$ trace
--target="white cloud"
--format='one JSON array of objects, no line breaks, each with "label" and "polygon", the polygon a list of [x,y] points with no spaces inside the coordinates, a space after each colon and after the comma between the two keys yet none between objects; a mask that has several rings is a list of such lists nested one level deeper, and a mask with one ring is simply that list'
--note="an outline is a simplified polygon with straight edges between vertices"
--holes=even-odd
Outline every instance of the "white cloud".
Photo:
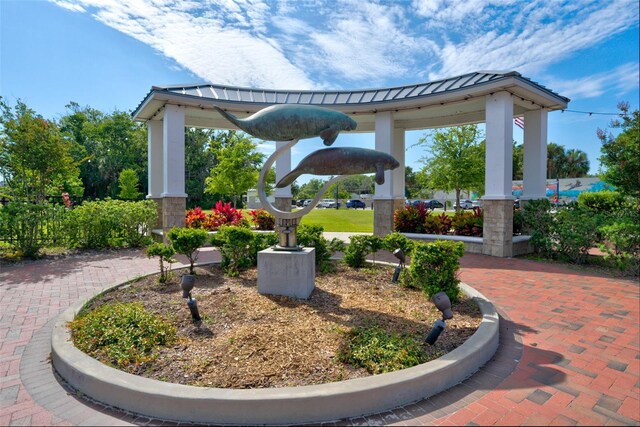
[{"label": "white cloud", "polygon": [[566,80],[562,80],[550,78],[547,83],[557,92],[572,99],[587,98],[593,98],[598,97],[606,93],[612,93],[618,97],[638,88],[638,83],[640,80],[640,68],[638,63],[627,63],[608,71],[576,79]]},{"label": "white cloud", "polygon": [[[129,0],[49,0],[62,7],[82,13],[90,13],[99,21],[150,46],[203,79],[218,84],[286,89],[316,89],[322,87],[367,87],[387,85],[389,81],[417,82],[421,80],[442,78],[485,69],[517,70],[527,75],[543,72],[552,64],[568,59],[578,51],[589,48],[638,23],[638,10],[630,0],[585,0],[566,2],[557,0],[535,0],[528,2],[516,0],[416,0],[410,2],[385,2],[358,0],[307,0],[303,1],[247,0]],[[597,84],[588,91],[586,81],[584,93],[597,93]]]}]

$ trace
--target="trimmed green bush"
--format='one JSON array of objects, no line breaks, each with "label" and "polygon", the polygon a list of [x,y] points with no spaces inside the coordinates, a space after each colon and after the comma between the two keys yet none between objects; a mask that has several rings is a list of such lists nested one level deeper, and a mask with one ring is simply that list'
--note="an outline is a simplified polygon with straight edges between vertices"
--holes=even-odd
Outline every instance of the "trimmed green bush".
[{"label": "trimmed green bush", "polygon": [[619,210],[625,203],[625,196],[615,191],[600,191],[598,192],[584,192],[579,195],[577,201],[579,206],[597,213],[602,213],[607,214]]},{"label": "trimmed green bush", "polygon": [[640,220],[639,215],[636,210],[635,218],[630,218],[622,219],[612,224],[603,226],[600,230],[603,236],[604,242],[598,247],[606,253],[605,259],[612,261],[616,267],[623,271],[627,270],[636,276],[640,274]]},{"label": "trimmed green bush", "polygon": [[[160,274],[158,281],[161,283],[166,283],[169,279],[171,264],[177,261],[172,257],[175,255],[175,251],[172,246],[161,243],[154,243],[147,247],[147,256],[150,258],[156,256],[159,258]],[[165,267],[164,262],[166,262],[169,264]]]},{"label": "trimmed green bush", "polygon": [[589,249],[595,247],[597,242],[601,240],[601,234],[599,229],[603,224],[603,216],[588,209],[581,208],[578,204],[574,203],[569,206],[558,211],[551,226],[551,241],[553,250],[555,254],[572,262],[580,264],[585,262],[587,258]]},{"label": "trimmed green bush", "polygon": [[459,260],[464,254],[464,246],[463,242],[445,241],[437,241],[428,243],[416,243],[408,272],[401,276],[402,282],[404,286],[421,289],[431,298],[438,292],[445,292],[452,302],[457,301],[460,292],[458,274],[459,266]]},{"label": "trimmed green bush", "polygon": [[553,223],[553,217],[550,212],[551,206],[550,202],[546,199],[540,199],[538,200],[531,200],[527,202],[522,210],[523,222],[523,232],[531,236],[530,242],[536,252],[543,255],[550,256],[553,250],[551,234]]},{"label": "trimmed green bush", "polygon": [[327,239],[323,237],[323,227],[319,225],[304,225],[304,224],[297,227],[297,240],[298,244],[304,247],[311,247],[315,248],[315,263],[321,272],[326,272],[331,269],[330,258],[332,254],[329,244],[330,243]]},{"label": "trimmed green bush", "polygon": [[401,249],[405,255],[410,255],[413,250],[415,242],[398,232],[393,232],[384,237],[384,249],[388,250],[389,252],[393,252],[397,249]]},{"label": "trimmed green bush", "polygon": [[419,341],[411,337],[401,336],[396,333],[390,333],[377,326],[355,328],[347,336],[348,342],[339,354],[339,358],[342,362],[365,368],[369,373],[376,374],[395,371],[418,365],[426,361],[426,356]]},{"label": "trimmed green bush", "polygon": [[101,201],[87,201],[69,211],[68,220],[68,225],[72,246],[83,248],[89,248],[96,249],[100,248],[135,247],[143,246],[150,243],[149,233],[151,225],[157,221],[157,207],[154,201],[150,200],[138,201],[136,202],[106,199]]},{"label": "trimmed green bush", "polygon": [[185,255],[188,259],[190,263],[190,274],[194,274],[194,264],[198,256],[198,249],[204,245],[209,235],[207,231],[202,229],[180,228],[173,228],[168,232],[167,236],[176,252]]},{"label": "trimmed green bush", "polygon": [[226,274],[232,277],[238,276],[240,269],[248,267],[252,264],[252,254],[255,250],[255,237],[252,231],[244,227],[223,225],[216,234],[212,235],[210,244],[219,249],[222,257],[222,266]]},{"label": "trimmed green bush", "polygon": [[176,334],[175,328],[159,316],[145,310],[141,303],[121,303],[117,302],[104,305],[77,318],[68,324],[75,346],[92,357],[107,361],[113,365],[131,372],[136,372],[141,365],[154,359],[153,350],[160,346],[167,345],[174,341]]}]

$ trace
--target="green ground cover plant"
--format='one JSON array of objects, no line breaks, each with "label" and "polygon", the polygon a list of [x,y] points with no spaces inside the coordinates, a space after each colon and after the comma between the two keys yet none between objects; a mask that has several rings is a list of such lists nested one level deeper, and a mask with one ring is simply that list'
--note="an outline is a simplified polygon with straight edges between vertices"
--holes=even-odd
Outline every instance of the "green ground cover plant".
[{"label": "green ground cover plant", "polygon": [[153,351],[160,346],[168,345],[175,340],[176,329],[159,316],[145,310],[141,303],[113,303],[103,305],[78,317],[69,324],[73,341],[79,349],[95,358],[101,358],[108,360],[112,365],[131,373],[137,373],[144,364],[154,359]]},{"label": "green ground cover plant", "polygon": [[378,326],[357,327],[348,333],[347,343],[339,354],[340,361],[364,368],[371,374],[390,372],[415,366],[426,361],[426,355],[422,349],[420,342],[411,336],[402,336],[394,332],[390,333]]}]

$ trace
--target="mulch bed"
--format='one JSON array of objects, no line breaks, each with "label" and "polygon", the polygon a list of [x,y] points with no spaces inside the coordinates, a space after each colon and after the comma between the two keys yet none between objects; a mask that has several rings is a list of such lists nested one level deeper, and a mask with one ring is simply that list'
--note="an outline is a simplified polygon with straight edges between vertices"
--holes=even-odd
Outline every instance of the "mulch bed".
[{"label": "mulch bed", "polygon": [[[240,277],[226,277],[218,265],[196,269],[197,277],[194,292],[203,320],[200,325],[194,325],[179,286],[182,271],[177,271],[169,284],[159,284],[156,276],[145,277],[109,292],[91,302],[91,308],[116,300],[123,302],[139,301],[149,310],[161,315],[177,328],[179,339],[172,346],[159,349],[155,361],[138,367],[133,373],[146,377],[180,384],[239,389],[296,386],[326,383],[371,375],[365,369],[351,366],[338,361],[337,354],[347,341],[348,331],[357,326],[377,325],[390,332],[413,335],[422,341],[441,314],[422,292],[404,288],[391,282],[393,267],[379,265],[357,270],[337,263],[335,273],[317,274],[315,290],[307,301],[280,296],[261,295],[257,291],[257,270],[252,269],[241,272]],[[463,298],[452,307],[456,317],[447,321],[447,327],[434,346],[424,345],[424,350],[433,360],[456,348],[475,332],[481,321],[481,315],[474,301]]]}]

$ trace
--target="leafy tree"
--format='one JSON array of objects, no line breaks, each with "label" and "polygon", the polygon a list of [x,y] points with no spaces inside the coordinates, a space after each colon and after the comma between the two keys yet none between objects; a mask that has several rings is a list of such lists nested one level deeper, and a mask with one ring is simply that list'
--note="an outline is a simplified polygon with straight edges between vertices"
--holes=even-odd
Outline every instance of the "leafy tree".
[{"label": "leafy tree", "polygon": [[209,175],[211,168],[215,166],[216,162],[215,151],[211,148],[216,145],[216,132],[209,130],[189,128],[185,133],[185,188],[188,195],[187,206],[206,206],[216,202],[220,198],[209,198],[213,200],[206,200],[205,189],[205,180]]},{"label": "leafy tree", "polygon": [[300,186],[300,188],[296,196],[301,199],[313,199],[318,193],[323,185],[324,185],[325,181],[315,178],[313,178],[306,183]]},{"label": "leafy tree", "polygon": [[513,180],[522,180],[523,178],[524,149],[523,144],[519,145],[514,140],[513,145]]},{"label": "leafy tree", "polygon": [[610,127],[616,129],[620,129],[621,133],[615,138],[610,131],[598,129],[597,134],[602,143],[601,151],[602,155],[599,160],[606,169],[602,176],[603,180],[615,186],[620,192],[634,197],[638,204],[638,210],[640,210],[640,114],[637,109],[630,114],[628,103],[622,102],[618,104],[619,118],[611,122]]},{"label": "leafy tree", "polygon": [[[67,181],[77,179],[79,171],[70,153],[71,144],[63,138],[56,123],[46,120],[37,114],[24,103],[18,100],[13,112],[0,96],[0,173],[13,195],[23,197],[38,202],[43,201],[47,192],[52,190],[52,184],[63,184]],[[59,187],[55,193],[61,192]]]},{"label": "leafy tree", "polygon": [[405,165],[405,197],[410,199],[417,198],[422,198],[423,192],[418,179],[418,173],[414,171],[411,167]]},{"label": "leafy tree", "polygon": [[133,169],[125,169],[120,173],[119,178],[119,185],[120,189],[119,198],[126,200],[134,200],[139,199],[142,193],[138,191],[139,181],[138,177],[136,173]]},{"label": "leafy tree", "polygon": [[573,178],[582,177],[588,174],[590,164],[588,159],[586,153],[578,149],[565,150],[564,146],[551,142],[547,146],[547,179],[564,178]]},{"label": "leafy tree", "polygon": [[260,167],[264,159],[264,155],[256,151],[257,145],[249,137],[235,131],[228,131],[229,136],[212,148],[218,163],[210,170],[210,176],[205,179],[205,193],[217,193],[231,197],[235,208],[239,197],[249,189],[256,186]]},{"label": "leafy tree", "polygon": [[564,147],[558,144],[551,142],[547,143],[547,179],[553,179],[562,177],[562,165],[564,161],[565,156],[565,152]]},{"label": "leafy tree", "polygon": [[585,152],[578,149],[571,149],[566,151],[565,156],[565,160],[563,168],[563,177],[568,178],[575,178],[582,177],[588,174],[590,166],[590,163]]},{"label": "leafy tree", "polygon": [[420,179],[427,188],[436,188],[448,191],[455,190],[456,196],[456,205],[459,205],[461,191],[481,186],[484,181],[484,157],[482,147],[479,141],[481,135],[476,125],[466,125],[435,132],[429,137],[425,136],[419,140],[418,144],[426,144],[430,140],[431,144],[427,151],[431,154],[424,159],[425,166],[422,170]]},{"label": "leafy tree", "polygon": [[147,134],[146,127],[134,122],[128,113],[115,111],[111,114],[105,114],[89,107],[82,107],[73,102],[66,106],[70,113],[60,120],[62,131],[66,137],[75,141],[80,147],[74,154],[75,160],[88,159],[81,166],[81,177],[87,191],[85,195],[91,198],[115,197],[119,191],[118,181],[120,172],[124,169],[132,169],[136,172],[141,183],[143,192],[147,192]]}]

